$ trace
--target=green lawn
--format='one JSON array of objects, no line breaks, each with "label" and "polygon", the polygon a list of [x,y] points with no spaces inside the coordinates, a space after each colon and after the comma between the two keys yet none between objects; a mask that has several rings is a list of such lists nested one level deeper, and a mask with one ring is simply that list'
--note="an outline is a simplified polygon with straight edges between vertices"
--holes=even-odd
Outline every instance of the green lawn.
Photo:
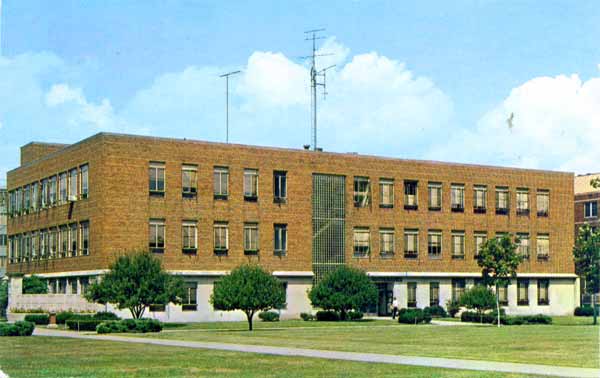
[{"label": "green lawn", "polygon": [[270,323],[256,322],[255,332],[248,332],[246,323],[200,323],[165,329],[161,334],[135,335],[139,336],[181,340],[280,346],[332,350],[483,360],[599,368],[599,327],[592,326],[589,318],[559,317],[554,325],[534,325],[512,326],[469,326],[401,325],[392,321],[352,322],[316,322],[286,321]]},{"label": "green lawn", "polygon": [[392,365],[363,363],[304,358],[297,358],[181,348],[121,343],[105,341],[82,340],[42,337],[1,337],[0,342],[0,368],[12,378],[111,378],[132,377],[155,378],[242,377],[354,377],[423,377],[474,378],[527,377],[522,375]]}]

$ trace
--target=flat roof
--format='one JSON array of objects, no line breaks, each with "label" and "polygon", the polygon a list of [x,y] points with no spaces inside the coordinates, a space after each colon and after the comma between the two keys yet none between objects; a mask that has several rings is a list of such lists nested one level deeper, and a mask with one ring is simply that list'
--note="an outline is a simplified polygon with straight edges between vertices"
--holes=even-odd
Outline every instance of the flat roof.
[{"label": "flat roof", "polygon": [[591,186],[591,181],[594,179],[600,179],[600,173],[592,173],[588,174],[580,175],[575,176],[574,185],[574,194],[580,194],[596,192],[600,192],[600,188],[595,188]]}]

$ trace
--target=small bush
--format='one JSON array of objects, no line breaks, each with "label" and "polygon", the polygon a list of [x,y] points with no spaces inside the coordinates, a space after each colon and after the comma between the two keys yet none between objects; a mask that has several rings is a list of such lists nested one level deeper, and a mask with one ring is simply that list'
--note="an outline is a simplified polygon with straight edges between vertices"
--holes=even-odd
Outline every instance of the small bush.
[{"label": "small bush", "polygon": [[31,336],[33,332],[35,327],[34,323],[26,321],[18,321],[13,324],[7,323],[0,323],[0,336]]},{"label": "small bush", "polygon": [[120,319],[115,313],[109,312],[97,312],[97,313],[93,315],[93,318],[97,320],[120,320]]},{"label": "small bush", "polygon": [[162,323],[154,319],[127,319],[125,320],[115,320],[105,321],[99,324],[96,328],[97,333],[101,334],[112,333],[137,333],[160,332],[162,329]]},{"label": "small bush", "polygon": [[259,313],[258,317],[263,321],[266,322],[272,322],[279,321],[279,313],[270,311],[265,311],[267,312],[263,312]]},{"label": "small bush", "polygon": [[524,321],[528,324],[552,324],[552,318],[549,316],[541,314],[539,314],[535,315],[523,316]]},{"label": "small bush", "polygon": [[501,323],[507,325],[521,325],[526,324],[526,323],[525,319],[521,316],[506,316],[501,318]]},{"label": "small bush", "polygon": [[37,325],[48,325],[49,323],[49,315],[47,314],[29,314],[31,315],[26,315],[24,318],[25,321],[31,322]]},{"label": "small bush", "polygon": [[427,313],[432,317],[447,317],[448,315],[444,308],[441,306],[437,305],[435,306],[427,307],[422,310]]},{"label": "small bush", "polygon": [[400,323],[408,324],[431,323],[431,315],[418,308],[410,309],[403,308],[399,310],[398,321]]},{"label": "small bush", "polygon": [[317,311],[316,316],[316,320],[319,321],[338,321],[340,320],[340,316],[338,312],[334,311]]},{"label": "small bush", "polygon": [[363,318],[363,313],[359,311],[349,311],[347,314],[347,319],[353,321],[359,320]]},{"label": "small bush", "polygon": [[101,320],[89,319],[68,319],[65,324],[70,330],[83,331],[96,331],[97,326],[102,322]]},{"label": "small bush", "polygon": [[313,321],[315,320],[315,316],[313,314],[307,313],[302,312],[300,315],[301,319],[305,321]]},{"label": "small bush", "polygon": [[450,300],[448,300],[446,304],[447,311],[450,316],[451,317],[455,317],[456,315],[460,310],[460,305],[458,301]]},{"label": "small bush", "polygon": [[48,294],[48,285],[46,280],[38,276],[32,275],[33,276],[23,278],[22,283],[22,294]]},{"label": "small bush", "polygon": [[577,316],[593,316],[594,310],[592,306],[586,305],[585,306],[577,307],[575,308],[574,315]]},{"label": "small bush", "polygon": [[[485,313],[480,316],[477,312],[471,311],[465,311],[461,313],[461,322],[487,323],[493,323],[497,321],[496,314],[494,313]],[[504,316],[505,315],[501,315],[501,321]]]},{"label": "small bush", "polygon": [[[540,324],[551,324],[553,319],[549,316],[540,314],[536,315],[518,316],[508,316],[501,312],[501,319],[500,317],[501,324],[508,325]],[[466,311],[461,314],[461,321],[479,323],[480,321],[480,317],[476,312]],[[495,324],[497,321],[497,315],[494,313],[485,313],[482,318],[482,322],[485,323]]]},{"label": "small bush", "polygon": [[66,321],[70,319],[73,315],[76,315],[72,312],[68,311],[63,311],[65,312],[60,312],[56,314],[56,323],[59,324],[65,324]]}]

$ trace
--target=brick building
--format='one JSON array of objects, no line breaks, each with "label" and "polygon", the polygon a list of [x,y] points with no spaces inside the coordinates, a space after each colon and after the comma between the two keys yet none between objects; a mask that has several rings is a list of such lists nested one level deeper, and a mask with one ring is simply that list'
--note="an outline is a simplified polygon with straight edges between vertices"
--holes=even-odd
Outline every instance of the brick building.
[{"label": "brick building", "polygon": [[4,187],[0,187],[0,279],[3,279],[5,275],[8,260],[7,259],[7,243],[8,245],[7,232],[7,192]]},{"label": "brick building", "polygon": [[[11,277],[10,308],[97,308],[80,297],[89,282],[103,273],[118,254],[137,249],[148,249],[161,258],[167,270],[184,277],[189,291],[184,306],[151,307],[150,315],[167,321],[242,320],[242,314],[212,311],[208,300],[214,281],[241,263],[259,263],[286,283],[287,308],[282,310],[282,317],[295,317],[311,308],[305,292],[314,281],[334,266],[346,264],[365,269],[379,288],[379,304],[368,312],[386,314],[393,297],[397,297],[401,307],[443,305],[477,281],[481,274],[474,257],[478,246],[487,239],[505,233],[518,234],[521,239],[520,251],[528,257],[520,268],[518,277],[500,291],[508,313],[570,314],[579,301],[579,290],[571,256],[573,241],[573,174],[567,173],[383,158],[379,157],[101,133],[72,145],[31,143],[21,148],[21,166],[8,173],[9,207],[9,273]],[[21,275],[36,274],[49,279],[51,295],[20,295]]]},{"label": "brick building", "polygon": [[[579,175],[575,177],[574,193],[575,195],[575,236],[576,238],[580,227],[588,224],[592,229],[597,230],[600,226],[599,208],[600,206],[600,188],[593,188],[590,182],[594,179],[600,178],[600,173],[592,174]],[[585,294],[585,282],[581,281],[581,302],[585,304],[591,303],[591,295]]]}]

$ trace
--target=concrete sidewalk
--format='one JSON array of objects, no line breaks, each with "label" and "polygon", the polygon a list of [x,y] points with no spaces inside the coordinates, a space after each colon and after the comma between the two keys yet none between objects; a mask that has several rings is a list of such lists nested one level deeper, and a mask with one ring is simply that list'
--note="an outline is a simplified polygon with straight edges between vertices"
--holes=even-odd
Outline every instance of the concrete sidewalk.
[{"label": "concrete sidewalk", "polygon": [[210,349],[227,351],[316,358],[362,362],[408,365],[455,369],[527,374],[542,376],[571,377],[578,378],[600,378],[600,369],[567,367],[556,366],[469,360],[377,354],[294,348],[252,345],[230,344],[206,342],[197,342],[105,335],[98,335],[94,333],[78,333],[71,331],[64,331],[41,328],[35,328],[34,336],[64,337],[69,338],[112,341],[202,349]]}]

